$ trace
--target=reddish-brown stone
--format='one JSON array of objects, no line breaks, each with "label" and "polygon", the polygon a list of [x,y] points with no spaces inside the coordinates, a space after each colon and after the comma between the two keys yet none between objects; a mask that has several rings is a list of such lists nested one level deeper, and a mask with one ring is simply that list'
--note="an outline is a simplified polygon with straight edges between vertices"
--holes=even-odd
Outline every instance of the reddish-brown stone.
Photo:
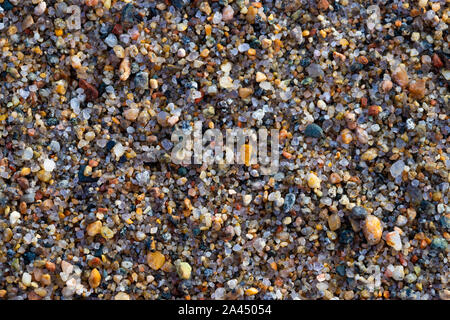
[{"label": "reddish-brown stone", "polygon": [[369,106],[368,111],[368,115],[373,116],[377,116],[382,110],[382,108],[381,107],[376,105],[371,105],[373,106]]},{"label": "reddish-brown stone", "polygon": [[421,99],[425,97],[426,91],[426,82],[424,79],[420,79],[416,81],[409,84],[409,89],[408,87],[411,96],[416,99]]},{"label": "reddish-brown stone", "polygon": [[329,2],[326,0],[319,0],[318,4],[318,8],[322,10],[327,10],[329,7]]},{"label": "reddish-brown stone", "polygon": [[113,27],[112,32],[113,34],[117,35],[121,35],[123,32],[123,27],[119,24],[117,24]]},{"label": "reddish-brown stone", "polygon": [[80,79],[79,81],[79,85],[82,89],[83,88],[87,100],[90,101],[94,100],[98,98],[98,91],[93,85],[89,84],[86,80],[82,79]]},{"label": "reddish-brown stone", "polygon": [[441,68],[445,65],[443,63],[439,56],[435,53],[432,57],[433,66],[440,69]]},{"label": "reddish-brown stone", "polygon": [[17,177],[17,182],[19,185],[23,190],[27,190],[29,187],[29,183],[27,178],[23,177],[19,177],[18,179]]}]

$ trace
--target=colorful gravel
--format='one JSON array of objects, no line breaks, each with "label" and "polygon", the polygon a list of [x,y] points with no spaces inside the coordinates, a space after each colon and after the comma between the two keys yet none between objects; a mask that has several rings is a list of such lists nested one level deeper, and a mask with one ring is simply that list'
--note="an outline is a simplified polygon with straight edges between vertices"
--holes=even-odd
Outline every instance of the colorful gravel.
[{"label": "colorful gravel", "polygon": [[[326,0],[164,0],[56,0],[0,0],[0,300],[114,299],[119,300],[152,299],[450,299],[449,280],[450,209],[449,205],[450,159],[449,103],[450,57],[448,28],[450,9],[447,0],[388,0],[384,1]],[[259,165],[178,165],[171,161],[172,134],[175,129],[192,130],[194,121],[201,121],[204,129],[254,128],[279,129],[280,165],[277,173],[264,176]]]}]

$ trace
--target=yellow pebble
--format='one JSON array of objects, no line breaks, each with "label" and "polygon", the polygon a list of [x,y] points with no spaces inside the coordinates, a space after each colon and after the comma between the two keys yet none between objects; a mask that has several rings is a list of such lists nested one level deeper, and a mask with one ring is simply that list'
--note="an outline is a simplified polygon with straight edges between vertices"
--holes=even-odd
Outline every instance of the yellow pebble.
[{"label": "yellow pebble", "polygon": [[61,29],[55,29],[55,35],[58,36],[62,36],[63,34],[63,30]]},{"label": "yellow pebble", "polygon": [[210,36],[212,32],[212,28],[211,25],[207,24],[206,26],[205,24],[205,32],[207,36]]},{"label": "yellow pebble", "polygon": [[208,57],[209,53],[209,50],[205,48],[205,49],[202,50],[200,54],[201,57],[204,58]]},{"label": "yellow pebble", "polygon": [[341,133],[341,137],[344,144],[349,144],[353,139],[352,135],[349,129],[344,129]]},{"label": "yellow pebble", "polygon": [[161,252],[157,251],[155,252],[151,252],[147,254],[147,262],[150,267],[151,268],[156,271],[157,270],[161,268],[164,265],[165,261],[165,257]]},{"label": "yellow pebble", "polygon": [[102,227],[100,232],[102,236],[106,239],[110,239],[114,237],[114,233],[109,227],[105,226]]},{"label": "yellow pebble", "polygon": [[340,43],[340,45],[344,47],[349,45],[349,42],[345,39],[341,39],[339,43]]},{"label": "yellow pebble", "polygon": [[250,166],[251,155],[252,151],[252,146],[249,144],[244,144],[241,149],[241,155],[242,159],[244,162],[246,166]]},{"label": "yellow pebble", "polygon": [[321,181],[314,173],[310,173],[308,176],[307,180],[308,184],[309,187],[314,189],[319,188],[320,188],[320,185]]},{"label": "yellow pebble", "polygon": [[101,276],[99,272],[95,267],[91,272],[90,275],[89,280],[89,284],[91,287],[92,288],[97,288],[100,284],[101,280]]},{"label": "yellow pebble", "polygon": [[42,55],[43,53],[40,47],[38,46],[37,46],[33,48],[33,52],[37,54]]},{"label": "yellow pebble", "polygon": [[367,216],[363,224],[363,232],[369,245],[374,245],[380,242],[382,234],[383,228],[380,221],[376,216],[370,215],[368,216]]},{"label": "yellow pebble", "polygon": [[65,86],[60,84],[61,85],[57,85],[56,90],[57,93],[61,95],[64,95],[66,93],[66,89]]},{"label": "yellow pebble", "polygon": [[378,154],[377,154],[378,152],[376,148],[371,148],[367,150],[367,151],[362,154],[361,159],[365,161],[370,161],[376,158]]},{"label": "yellow pebble", "polygon": [[246,296],[247,295],[250,296],[255,295],[259,292],[258,289],[257,289],[253,287],[250,288],[245,291]]}]

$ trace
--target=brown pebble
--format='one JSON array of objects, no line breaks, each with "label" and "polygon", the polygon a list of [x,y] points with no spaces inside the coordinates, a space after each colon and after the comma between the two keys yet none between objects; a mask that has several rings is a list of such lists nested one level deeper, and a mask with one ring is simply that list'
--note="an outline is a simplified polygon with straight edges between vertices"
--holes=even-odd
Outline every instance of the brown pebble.
[{"label": "brown pebble", "polygon": [[409,78],[406,69],[402,66],[400,66],[396,68],[393,74],[393,78],[396,83],[402,87],[406,87],[407,86],[409,82]]},{"label": "brown pebble", "polygon": [[46,269],[50,271],[50,272],[54,272],[56,268],[56,266],[53,262],[47,261],[45,265]]},{"label": "brown pebble", "polygon": [[85,80],[84,79],[80,79],[79,82],[79,87],[81,87],[83,89],[86,96],[87,101],[92,101],[98,98],[98,91],[93,85],[89,83]]},{"label": "brown pebble", "polygon": [[18,179],[17,177],[17,182],[19,185],[24,191],[28,189],[29,187],[29,183],[27,178],[23,177],[19,177]]},{"label": "brown pebble", "polygon": [[319,0],[318,4],[318,8],[321,10],[327,10],[329,7],[329,2],[326,0]]},{"label": "brown pebble", "polygon": [[356,117],[354,113],[352,112],[345,114],[345,119],[348,129],[353,130],[355,129],[357,125],[356,122]]},{"label": "brown pebble", "polygon": [[120,24],[116,24],[113,28],[111,32],[116,35],[119,35],[123,33],[123,28]]},{"label": "brown pebble", "polygon": [[369,61],[368,60],[365,56],[362,56],[358,57],[358,62],[364,65],[368,64]]},{"label": "brown pebble", "polygon": [[53,209],[54,204],[52,200],[51,199],[47,199],[42,202],[41,207],[43,211],[47,211],[51,209],[52,207]]},{"label": "brown pebble", "polygon": [[102,223],[101,221],[97,221],[88,225],[86,229],[88,235],[92,237],[100,233],[102,227]]},{"label": "brown pebble", "polygon": [[96,6],[98,4],[98,0],[85,0],[86,7],[87,6],[93,7]]},{"label": "brown pebble", "polygon": [[102,262],[99,257],[95,257],[91,259],[88,262],[89,267],[95,268],[101,266]]},{"label": "brown pebble", "polygon": [[388,80],[384,80],[381,84],[381,88],[384,93],[387,93],[392,89],[393,85],[392,81]]},{"label": "brown pebble", "polygon": [[343,179],[339,176],[340,175],[334,172],[330,176],[330,182],[333,184],[337,184],[341,182],[342,180]]},{"label": "brown pebble", "polygon": [[371,105],[373,106],[369,106],[368,111],[368,115],[371,116],[377,116],[382,110],[382,108],[381,107],[376,105]]},{"label": "brown pebble", "polygon": [[244,99],[248,97],[253,93],[253,89],[251,88],[239,88],[239,94],[240,98]]},{"label": "brown pebble", "polygon": [[258,11],[255,7],[251,6],[248,9],[246,16],[246,18],[247,22],[253,24],[255,21],[256,15]]},{"label": "brown pebble", "polygon": [[440,57],[435,53],[432,57],[432,62],[434,67],[439,68],[439,69],[443,67],[444,65]]},{"label": "brown pebble", "polygon": [[334,231],[340,228],[341,224],[341,221],[339,215],[336,213],[329,216],[328,221],[329,227],[331,231]]},{"label": "brown pebble", "polygon": [[410,83],[408,88],[411,96],[416,99],[421,99],[425,97],[426,91],[426,80],[422,79],[419,79],[414,82]]}]

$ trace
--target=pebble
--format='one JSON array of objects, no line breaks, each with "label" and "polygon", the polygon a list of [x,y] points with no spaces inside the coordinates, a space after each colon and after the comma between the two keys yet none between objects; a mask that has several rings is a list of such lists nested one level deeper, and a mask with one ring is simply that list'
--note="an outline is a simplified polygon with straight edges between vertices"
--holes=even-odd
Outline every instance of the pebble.
[{"label": "pebble", "polygon": [[323,135],[323,131],[321,127],[313,123],[314,124],[309,124],[306,128],[304,132],[305,136],[315,138],[321,138]]},{"label": "pebble", "polygon": [[137,73],[134,79],[135,84],[136,88],[143,89],[147,89],[149,85],[148,74],[147,72],[141,72]]},{"label": "pebble", "polygon": [[113,34],[111,33],[104,39],[106,40],[104,40],[107,45],[112,48],[116,46],[118,43],[117,37]]},{"label": "pebble", "polygon": [[24,272],[22,276],[22,284],[26,286],[27,287],[29,287],[31,284],[32,278],[31,274],[30,274],[26,272]]},{"label": "pebble", "polygon": [[50,159],[45,159],[43,165],[43,169],[48,172],[52,172],[56,167],[56,165],[54,161]]},{"label": "pebble", "polygon": [[406,70],[404,66],[399,66],[394,70],[393,74],[393,78],[396,83],[400,86],[402,87],[406,87],[408,85],[409,81],[409,77]]},{"label": "pebble", "polygon": [[135,108],[129,108],[131,109],[127,109],[123,112],[124,118],[130,121],[135,121],[137,118],[139,114],[139,109]]},{"label": "pebble", "polygon": [[129,77],[131,73],[130,63],[128,58],[126,56],[122,61],[119,67],[120,80],[122,81],[126,81]]},{"label": "pebble", "polygon": [[339,229],[341,225],[341,221],[339,215],[337,214],[331,214],[328,219],[328,223],[330,230],[335,231]]},{"label": "pebble", "polygon": [[393,86],[393,85],[392,81],[388,80],[384,80],[381,84],[381,88],[384,93],[386,93],[390,92]]},{"label": "pebble", "polygon": [[98,98],[99,94],[97,89],[91,84],[86,81],[87,80],[81,79],[79,81],[79,87],[83,89],[86,96],[87,101],[92,101]]},{"label": "pebble", "polygon": [[420,79],[410,83],[408,88],[411,95],[413,97],[416,99],[423,99],[426,93],[426,82],[424,79]]},{"label": "pebble", "polygon": [[192,268],[187,262],[180,262],[178,259],[175,263],[176,270],[180,278],[183,279],[187,280],[191,278],[191,274]]},{"label": "pebble", "polygon": [[375,245],[380,242],[382,235],[383,228],[380,221],[377,217],[372,215],[368,215],[365,220],[364,220],[362,229],[365,237],[369,245]]},{"label": "pebble", "polygon": [[15,211],[14,211],[10,213],[9,220],[10,224],[12,227],[19,223],[20,221],[21,216],[19,212]]},{"label": "pebble", "polygon": [[375,159],[378,155],[378,150],[375,148],[371,148],[369,149],[361,155],[361,159],[365,161],[371,161]]},{"label": "pebble", "polygon": [[368,214],[367,210],[363,207],[359,206],[354,206],[352,209],[352,215],[351,213],[352,218],[357,219],[366,219],[368,215]]},{"label": "pebble", "polygon": [[398,265],[394,267],[392,274],[393,279],[397,281],[402,281],[404,278],[404,267],[400,265]]},{"label": "pebble", "polygon": [[267,80],[267,76],[263,73],[258,71],[256,74],[256,82],[258,82],[259,83]]},{"label": "pebble", "polygon": [[232,20],[234,15],[234,11],[232,7],[229,5],[227,5],[223,10],[222,15],[222,19],[224,22],[228,22]]},{"label": "pebble", "polygon": [[397,230],[392,232],[389,232],[386,236],[386,243],[393,248],[398,251],[401,251],[402,249],[402,244],[401,240],[400,235]]},{"label": "pebble", "polygon": [[221,88],[223,88],[228,89],[233,87],[233,79],[227,75],[225,75],[219,79],[219,84]]},{"label": "pebble", "polygon": [[102,226],[102,222],[100,221],[95,221],[87,226],[86,230],[88,235],[92,237],[100,233]]},{"label": "pebble", "polygon": [[130,300],[130,296],[126,293],[124,292],[120,292],[115,295],[114,300]]},{"label": "pebble", "polygon": [[431,247],[434,249],[442,250],[446,250],[448,246],[448,242],[443,238],[434,238],[431,243]]},{"label": "pebble", "polygon": [[34,24],[34,20],[32,16],[30,15],[26,16],[22,23],[22,29],[24,30],[29,28]]},{"label": "pebble", "polygon": [[393,177],[395,178],[399,176],[403,173],[405,166],[405,164],[403,160],[399,160],[392,164],[392,165],[390,168],[390,172]]},{"label": "pebble", "polygon": [[247,296],[251,296],[255,295],[259,293],[259,290],[253,287],[249,288],[245,291],[245,293]]},{"label": "pebble", "polygon": [[243,202],[244,206],[248,206],[251,202],[252,199],[252,195],[246,194],[248,195],[244,195],[243,200]]},{"label": "pebble", "polygon": [[240,88],[239,91],[239,95],[242,99],[246,99],[247,98],[253,94],[253,89],[251,88]]},{"label": "pebble", "polygon": [[353,138],[353,137],[350,130],[348,129],[344,129],[341,133],[341,137],[342,141],[344,144],[348,144],[352,142]]},{"label": "pebble", "polygon": [[150,267],[154,270],[158,270],[164,265],[165,261],[165,257],[161,252],[157,251],[153,252],[149,252],[147,255],[147,262]]},{"label": "pebble", "polygon": [[315,189],[320,189],[321,179],[317,177],[314,173],[309,173],[308,177],[307,178],[307,183],[310,188]]},{"label": "pebble", "polygon": [[364,129],[357,127],[355,131],[356,132],[356,136],[359,143],[363,144],[367,144],[369,140],[369,137],[367,131],[364,130]]},{"label": "pebble", "polygon": [[89,283],[90,287],[94,289],[98,287],[100,285],[101,281],[101,276],[99,272],[95,267],[91,272],[89,278]]},{"label": "pebble", "polygon": [[41,1],[35,6],[34,10],[34,14],[38,16],[42,15],[45,11],[47,7],[47,5],[45,1]]}]

